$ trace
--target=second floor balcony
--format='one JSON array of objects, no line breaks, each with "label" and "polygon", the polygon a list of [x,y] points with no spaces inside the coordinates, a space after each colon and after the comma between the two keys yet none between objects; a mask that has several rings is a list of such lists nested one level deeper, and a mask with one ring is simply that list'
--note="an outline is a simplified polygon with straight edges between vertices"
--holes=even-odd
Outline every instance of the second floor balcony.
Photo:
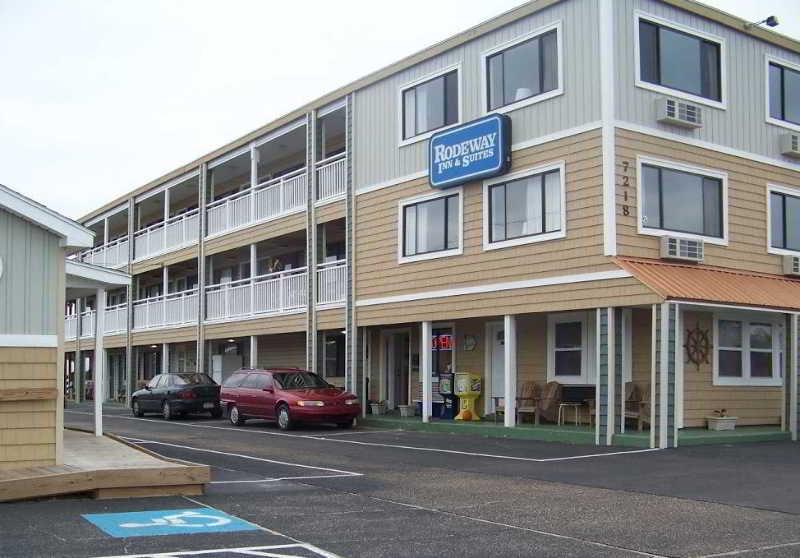
[{"label": "second floor balcony", "polygon": [[242,319],[261,315],[281,313],[304,309],[307,304],[308,275],[306,267],[294,269],[223,283],[206,286],[206,321],[234,319]]},{"label": "second floor balcony", "polygon": [[340,303],[345,301],[347,289],[347,269],[345,260],[338,260],[317,265],[317,301],[318,305],[335,304]]},{"label": "second floor balcony", "polygon": [[181,248],[195,243],[199,237],[199,213],[198,208],[156,223],[134,233],[134,259],[139,260],[153,256],[164,252]]},{"label": "second floor balcony", "polygon": [[347,179],[347,157],[345,152],[320,161],[316,165],[316,175],[317,201],[321,201],[338,198],[344,195],[346,191]]},{"label": "second floor balcony", "polygon": [[102,267],[116,268],[124,266],[128,263],[129,257],[129,240],[127,234],[106,244],[81,252],[78,257],[79,261],[90,264],[104,266]]},{"label": "second floor balcony", "polygon": [[197,323],[199,306],[198,299],[198,290],[194,288],[183,291],[155,296],[139,300],[133,302],[133,330],[142,330],[185,325]]}]

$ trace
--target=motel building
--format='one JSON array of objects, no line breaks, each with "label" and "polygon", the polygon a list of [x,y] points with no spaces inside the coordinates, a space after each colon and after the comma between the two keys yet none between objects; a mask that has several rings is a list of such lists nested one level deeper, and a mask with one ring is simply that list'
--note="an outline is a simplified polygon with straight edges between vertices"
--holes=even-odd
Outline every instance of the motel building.
[{"label": "motel building", "polygon": [[[131,392],[160,372],[204,371],[221,382],[239,367],[293,366],[311,369],[360,395],[366,419],[423,428],[492,428],[512,435],[590,443],[666,447],[719,439],[708,427],[734,427],[725,440],[796,439],[798,424],[798,315],[800,311],[800,42],[691,0],[534,0],[345,86],[96,209],[79,221],[94,233],[94,246],[73,252],[70,259],[129,273],[132,285],[69,298],[65,303],[64,389],[68,400],[93,399],[97,365],[106,369],[105,400],[129,405]],[[476,375],[475,426],[440,418],[449,373]]]}]

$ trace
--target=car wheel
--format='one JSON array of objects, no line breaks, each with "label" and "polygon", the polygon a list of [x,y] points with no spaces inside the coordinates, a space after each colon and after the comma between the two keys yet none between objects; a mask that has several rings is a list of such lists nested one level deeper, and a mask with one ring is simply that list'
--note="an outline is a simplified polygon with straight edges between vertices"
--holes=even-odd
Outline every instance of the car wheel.
[{"label": "car wheel", "polygon": [[165,420],[172,420],[174,416],[171,407],[170,403],[168,401],[164,401],[162,405],[162,415]]},{"label": "car wheel", "polygon": [[245,417],[241,416],[236,405],[230,406],[229,415],[229,419],[232,424],[239,426],[245,424]]},{"label": "car wheel", "polygon": [[277,424],[281,430],[288,430],[292,428],[292,423],[290,415],[288,406],[285,404],[281,404],[277,410]]},{"label": "car wheel", "polygon": [[215,419],[218,419],[222,417],[222,411],[221,407],[215,407],[210,413],[211,417]]},{"label": "car wheel", "polygon": [[347,422],[341,422],[337,423],[337,427],[343,429],[349,429],[353,427],[354,420],[351,420]]},{"label": "car wheel", "polygon": [[132,414],[136,417],[143,417],[144,413],[141,409],[138,400],[134,399],[132,402]]}]

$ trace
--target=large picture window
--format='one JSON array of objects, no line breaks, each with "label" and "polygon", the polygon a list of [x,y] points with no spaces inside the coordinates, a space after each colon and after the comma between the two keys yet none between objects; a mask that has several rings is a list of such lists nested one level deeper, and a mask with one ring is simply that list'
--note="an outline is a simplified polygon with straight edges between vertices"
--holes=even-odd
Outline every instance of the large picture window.
[{"label": "large picture window", "polygon": [[486,198],[488,221],[486,225],[488,240],[488,248],[531,241],[542,240],[563,236],[564,228],[564,198],[563,169],[561,165],[539,172],[534,172],[503,182],[490,183],[487,187]]},{"label": "large picture window", "polygon": [[548,366],[547,377],[548,381],[556,381],[563,384],[583,385],[595,382],[595,368],[594,364],[595,356],[594,345],[595,341],[594,312],[570,312],[549,315],[547,335],[548,347]]},{"label": "large picture window", "polygon": [[488,110],[495,110],[508,105],[531,99],[545,93],[556,90],[559,86],[559,63],[557,30],[554,29],[487,56],[486,61]]},{"label": "large picture window", "polygon": [[769,116],[773,119],[786,122],[800,126],[800,71],[785,66],[771,61],[768,67]]},{"label": "large picture window", "polygon": [[724,238],[723,180],[719,178],[672,168],[662,167],[651,164],[642,164],[640,180],[641,212],[641,228],[691,234],[720,239]]},{"label": "large picture window", "polygon": [[404,204],[401,208],[402,228],[402,257],[411,257],[448,252],[458,250],[460,246],[460,194],[453,194]]},{"label": "large picture window", "polygon": [[774,248],[800,252],[800,196],[794,196],[778,191],[770,191],[770,246]]},{"label": "large picture window", "polygon": [[721,47],[720,43],[664,25],[648,19],[640,18],[638,22],[639,76],[640,81],[663,87],[718,102],[722,102],[722,86]]},{"label": "large picture window", "polygon": [[715,318],[716,350],[714,368],[714,380],[716,385],[781,385],[780,365],[780,328],[777,323],[767,319],[743,319],[738,316],[721,316]]},{"label": "large picture window", "polygon": [[459,113],[458,70],[453,70],[402,90],[402,136],[404,140],[459,122]]}]

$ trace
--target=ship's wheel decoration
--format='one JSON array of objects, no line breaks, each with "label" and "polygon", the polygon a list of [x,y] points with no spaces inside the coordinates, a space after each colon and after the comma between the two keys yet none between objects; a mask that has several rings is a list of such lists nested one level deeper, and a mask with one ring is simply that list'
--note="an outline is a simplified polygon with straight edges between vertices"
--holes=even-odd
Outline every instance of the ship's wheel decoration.
[{"label": "ship's wheel decoration", "polygon": [[686,333],[686,341],[684,345],[687,361],[695,365],[699,372],[700,364],[709,364],[710,343],[708,330],[701,329],[698,321],[694,329],[688,329]]}]

